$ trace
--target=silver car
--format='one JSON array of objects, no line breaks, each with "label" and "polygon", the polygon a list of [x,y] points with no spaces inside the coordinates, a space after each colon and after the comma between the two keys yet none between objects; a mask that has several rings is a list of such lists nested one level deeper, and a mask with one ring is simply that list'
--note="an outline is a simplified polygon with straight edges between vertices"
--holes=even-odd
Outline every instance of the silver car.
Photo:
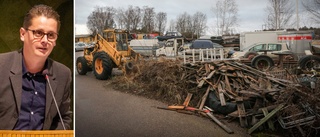
[{"label": "silver car", "polygon": [[278,56],[271,53],[288,52],[290,52],[290,47],[285,43],[256,43],[239,51],[235,51],[231,56],[231,58],[236,59],[247,58],[250,60],[257,55],[265,53],[263,52],[268,50],[267,55],[273,58],[277,58]]},{"label": "silver car", "polygon": [[83,51],[83,50],[87,45],[86,44],[82,42],[77,42],[79,43],[75,43],[75,49],[76,53],[78,51]]}]

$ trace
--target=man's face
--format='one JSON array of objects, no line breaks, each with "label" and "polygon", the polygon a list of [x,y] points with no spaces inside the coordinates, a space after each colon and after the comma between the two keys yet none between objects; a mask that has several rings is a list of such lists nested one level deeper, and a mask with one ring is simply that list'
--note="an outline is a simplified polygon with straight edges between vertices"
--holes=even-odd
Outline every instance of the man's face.
[{"label": "man's face", "polygon": [[[27,28],[21,28],[20,31],[20,36],[21,42],[22,40],[24,44],[23,51],[24,55],[28,56],[37,57],[42,57],[47,58],[50,54],[52,52],[53,48],[56,44],[56,39],[52,39],[52,34],[56,35],[58,32],[57,33],[57,28],[58,24],[57,21],[51,18],[48,18],[44,16],[37,16],[39,17],[35,17],[31,20],[31,24],[32,25]],[[47,35],[42,35],[45,34]]]}]

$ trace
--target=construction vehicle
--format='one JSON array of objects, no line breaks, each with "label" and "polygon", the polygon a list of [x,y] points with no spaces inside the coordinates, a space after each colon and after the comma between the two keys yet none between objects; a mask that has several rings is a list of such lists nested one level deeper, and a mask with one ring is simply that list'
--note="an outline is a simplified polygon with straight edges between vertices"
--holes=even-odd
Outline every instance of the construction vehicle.
[{"label": "construction vehicle", "polygon": [[128,31],[124,30],[116,29],[107,29],[103,31],[102,35],[97,34],[94,39],[95,45],[90,47],[84,48],[84,56],[77,57],[76,65],[78,74],[85,75],[89,71],[93,70],[93,72],[96,78],[101,80],[105,80],[111,77],[112,69],[117,68],[123,71],[124,74],[131,72],[134,68],[134,63],[139,60],[140,54],[134,52],[131,48],[128,43]]}]

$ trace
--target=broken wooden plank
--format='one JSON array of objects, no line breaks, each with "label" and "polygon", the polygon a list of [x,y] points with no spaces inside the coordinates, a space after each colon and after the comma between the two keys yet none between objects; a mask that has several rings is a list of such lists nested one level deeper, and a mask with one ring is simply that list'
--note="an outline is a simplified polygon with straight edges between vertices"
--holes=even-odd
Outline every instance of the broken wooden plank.
[{"label": "broken wooden plank", "polygon": [[205,64],[205,68],[206,74],[210,72],[209,64]]},{"label": "broken wooden plank", "polygon": [[227,70],[227,66],[224,65],[219,67],[219,71],[224,72],[228,71]]},{"label": "broken wooden plank", "polygon": [[167,107],[169,108],[167,109],[184,109],[186,107],[184,106],[176,106],[172,105]]},{"label": "broken wooden plank", "polygon": [[233,95],[235,97],[231,97],[232,100],[233,98],[239,96],[237,94],[233,92],[231,87],[230,84],[229,80],[227,75],[225,75],[225,84],[226,90],[228,93]]},{"label": "broken wooden plank", "polygon": [[229,80],[227,75],[225,75],[225,78],[226,90],[232,91]]},{"label": "broken wooden plank", "polygon": [[280,109],[284,107],[284,104],[280,104],[280,105],[270,112],[268,115],[261,119],[261,120],[248,130],[249,135],[250,134],[260,126],[268,120],[277,113]]},{"label": "broken wooden plank", "polygon": [[246,65],[236,62],[230,63],[228,62],[227,64],[234,67],[250,73],[258,76],[270,76],[264,72],[258,70],[250,67]]},{"label": "broken wooden plank", "polygon": [[214,88],[216,88],[216,85],[213,84],[209,81],[205,79],[205,80],[208,84]]},{"label": "broken wooden plank", "polygon": [[211,79],[215,72],[215,70],[211,71],[210,74],[205,78],[207,79]]},{"label": "broken wooden plank", "polygon": [[224,96],[224,92],[219,92],[219,95],[221,106],[226,106],[226,102]]},{"label": "broken wooden plank", "polygon": [[183,73],[180,79],[181,80],[185,79],[186,77],[185,78],[186,74],[187,73]]},{"label": "broken wooden plank", "polygon": [[237,68],[227,65],[227,70],[231,71],[235,71],[236,69]]},{"label": "broken wooden plank", "polygon": [[218,79],[216,80],[215,78],[216,81],[214,82],[216,82],[213,87],[215,90],[218,86],[218,85],[220,82],[222,76],[220,75]]},{"label": "broken wooden plank", "polygon": [[185,66],[180,66],[183,68],[185,68],[191,70],[197,70],[197,69]]},{"label": "broken wooden plank", "polygon": [[231,130],[231,129],[221,122],[208,110],[206,112],[207,116],[208,116],[216,123],[228,133],[231,134],[235,133]]},{"label": "broken wooden plank", "polygon": [[176,111],[176,109],[170,109],[167,107],[155,107],[158,109],[162,109],[167,110]]},{"label": "broken wooden plank", "polygon": [[189,93],[188,93],[186,98],[183,104],[183,106],[187,106],[186,107],[188,106],[193,94]]},{"label": "broken wooden plank", "polygon": [[254,92],[242,90],[238,92],[242,94],[254,95],[256,97],[262,97],[261,94],[257,93],[258,92]]},{"label": "broken wooden plank", "polygon": [[197,74],[198,73],[203,70],[204,66],[202,66],[197,70]]},{"label": "broken wooden plank", "polygon": [[211,88],[209,85],[206,91],[201,100],[201,102],[199,108],[201,110],[202,110],[206,100],[208,96],[209,92]]},{"label": "broken wooden plank", "polygon": [[257,80],[252,77],[248,75],[246,77],[252,81],[256,83],[259,83]]},{"label": "broken wooden plank", "polygon": [[248,126],[248,122],[247,121],[245,108],[243,102],[243,98],[239,97],[237,97],[236,100],[237,107],[239,120],[240,120],[240,126],[242,127],[246,127]]},{"label": "broken wooden plank", "polygon": [[209,68],[211,69],[209,70],[214,70],[216,68],[212,65],[211,64]]},{"label": "broken wooden plank", "polygon": [[[268,124],[269,128],[273,131],[275,130],[274,125],[272,121],[268,120]],[[267,108],[262,108],[262,111],[265,117],[266,116],[269,114]]]},{"label": "broken wooden plank", "polygon": [[198,112],[202,112],[203,110],[202,109],[198,109],[193,107],[185,107],[185,110],[190,111]]},{"label": "broken wooden plank", "polygon": [[[239,83],[234,79],[232,79],[233,87],[236,91],[240,91],[238,90],[241,89],[242,89]],[[237,77],[237,79],[238,79],[238,78]],[[238,92],[236,92],[236,93],[237,93]]]},{"label": "broken wooden plank", "polygon": [[241,78],[244,77],[244,76],[241,71],[235,71],[237,76]]},{"label": "broken wooden plank", "polygon": [[219,98],[221,106],[225,106],[226,104],[226,103],[223,93],[224,92],[222,88],[221,84],[219,84],[218,87]]},{"label": "broken wooden plank", "polygon": [[203,85],[205,81],[206,80],[202,78],[197,86],[199,88],[201,88]]}]

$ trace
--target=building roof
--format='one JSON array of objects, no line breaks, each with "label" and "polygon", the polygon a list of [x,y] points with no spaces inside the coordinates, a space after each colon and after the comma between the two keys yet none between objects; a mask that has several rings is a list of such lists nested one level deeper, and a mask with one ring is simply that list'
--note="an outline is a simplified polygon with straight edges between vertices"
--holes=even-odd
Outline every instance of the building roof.
[{"label": "building roof", "polygon": [[79,35],[75,35],[75,38],[90,37],[93,35],[89,34],[81,34]]}]

